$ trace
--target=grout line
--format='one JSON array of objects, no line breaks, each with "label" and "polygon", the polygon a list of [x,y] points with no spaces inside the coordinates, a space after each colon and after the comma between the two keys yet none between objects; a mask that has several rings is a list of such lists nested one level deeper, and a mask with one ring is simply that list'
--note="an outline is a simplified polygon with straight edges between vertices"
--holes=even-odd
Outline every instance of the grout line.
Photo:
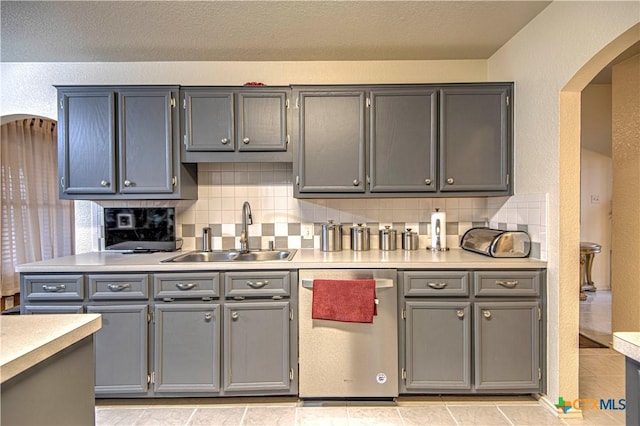
[{"label": "grout line", "polygon": [[511,426],[514,426],[514,424],[508,416],[504,413],[500,407],[496,404],[496,407],[499,412],[504,416]]}]

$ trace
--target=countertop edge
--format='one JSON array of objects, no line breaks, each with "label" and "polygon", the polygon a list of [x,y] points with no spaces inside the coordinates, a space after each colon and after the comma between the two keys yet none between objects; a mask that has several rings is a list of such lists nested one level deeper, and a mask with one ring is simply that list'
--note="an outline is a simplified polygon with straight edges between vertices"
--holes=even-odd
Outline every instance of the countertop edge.
[{"label": "countertop edge", "polygon": [[[102,327],[101,314],[60,314],[70,318],[69,315],[76,317],[78,324],[71,328],[67,327],[62,333],[53,335],[47,340],[38,344],[33,344],[26,348],[23,354],[20,354],[12,359],[4,362],[0,366],[0,383],[3,383],[50,357],[96,332]],[[1,321],[15,321],[25,317],[24,316],[7,316]],[[50,320],[50,315],[44,316],[37,316],[45,321]],[[56,324],[51,324],[52,328]]]},{"label": "countertop edge", "polygon": [[640,332],[615,332],[613,335],[613,349],[621,353],[627,357],[632,359],[640,363]]}]

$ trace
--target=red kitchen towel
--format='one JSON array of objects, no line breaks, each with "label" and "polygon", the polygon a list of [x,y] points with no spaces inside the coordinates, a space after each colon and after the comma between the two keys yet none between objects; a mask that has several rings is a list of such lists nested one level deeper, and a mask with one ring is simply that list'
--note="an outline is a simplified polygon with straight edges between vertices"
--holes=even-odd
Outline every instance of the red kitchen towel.
[{"label": "red kitchen towel", "polygon": [[373,316],[377,314],[376,306],[375,302],[376,296],[374,279],[349,280],[331,280],[315,279],[313,285],[312,319],[320,319],[347,322],[373,323]]}]

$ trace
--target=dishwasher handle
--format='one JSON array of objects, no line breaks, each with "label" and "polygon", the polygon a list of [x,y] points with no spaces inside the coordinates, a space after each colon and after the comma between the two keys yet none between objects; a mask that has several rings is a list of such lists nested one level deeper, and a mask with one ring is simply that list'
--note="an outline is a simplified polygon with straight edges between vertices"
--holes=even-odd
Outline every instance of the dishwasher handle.
[{"label": "dishwasher handle", "polygon": [[[377,288],[392,288],[394,285],[394,280],[392,279],[375,279],[376,287]],[[303,288],[312,289],[313,287],[313,279],[302,279],[301,282],[302,282],[302,286]]]}]

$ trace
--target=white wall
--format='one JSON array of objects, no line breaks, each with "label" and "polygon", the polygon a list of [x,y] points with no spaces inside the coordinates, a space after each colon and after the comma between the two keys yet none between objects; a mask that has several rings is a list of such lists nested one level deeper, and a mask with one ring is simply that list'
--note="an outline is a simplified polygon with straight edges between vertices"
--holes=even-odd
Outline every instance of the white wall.
[{"label": "white wall", "polygon": [[[640,22],[640,2],[572,2],[556,1],[551,4],[489,59],[487,75],[489,80],[515,80],[515,190],[518,194],[547,193],[549,210],[547,234],[548,254],[548,336],[549,348],[547,362],[548,378],[548,399],[552,405],[560,395],[569,401],[578,398],[578,347],[577,342],[579,311],[578,289],[579,229],[579,141],[570,146],[560,146],[561,130],[570,133],[575,132],[571,125],[577,127],[579,140],[579,93],[604,65],[590,71],[592,75],[577,89],[578,117],[568,116],[564,126],[560,126],[561,91],[587,63],[611,42]],[[575,103],[575,97],[564,101]]]}]

